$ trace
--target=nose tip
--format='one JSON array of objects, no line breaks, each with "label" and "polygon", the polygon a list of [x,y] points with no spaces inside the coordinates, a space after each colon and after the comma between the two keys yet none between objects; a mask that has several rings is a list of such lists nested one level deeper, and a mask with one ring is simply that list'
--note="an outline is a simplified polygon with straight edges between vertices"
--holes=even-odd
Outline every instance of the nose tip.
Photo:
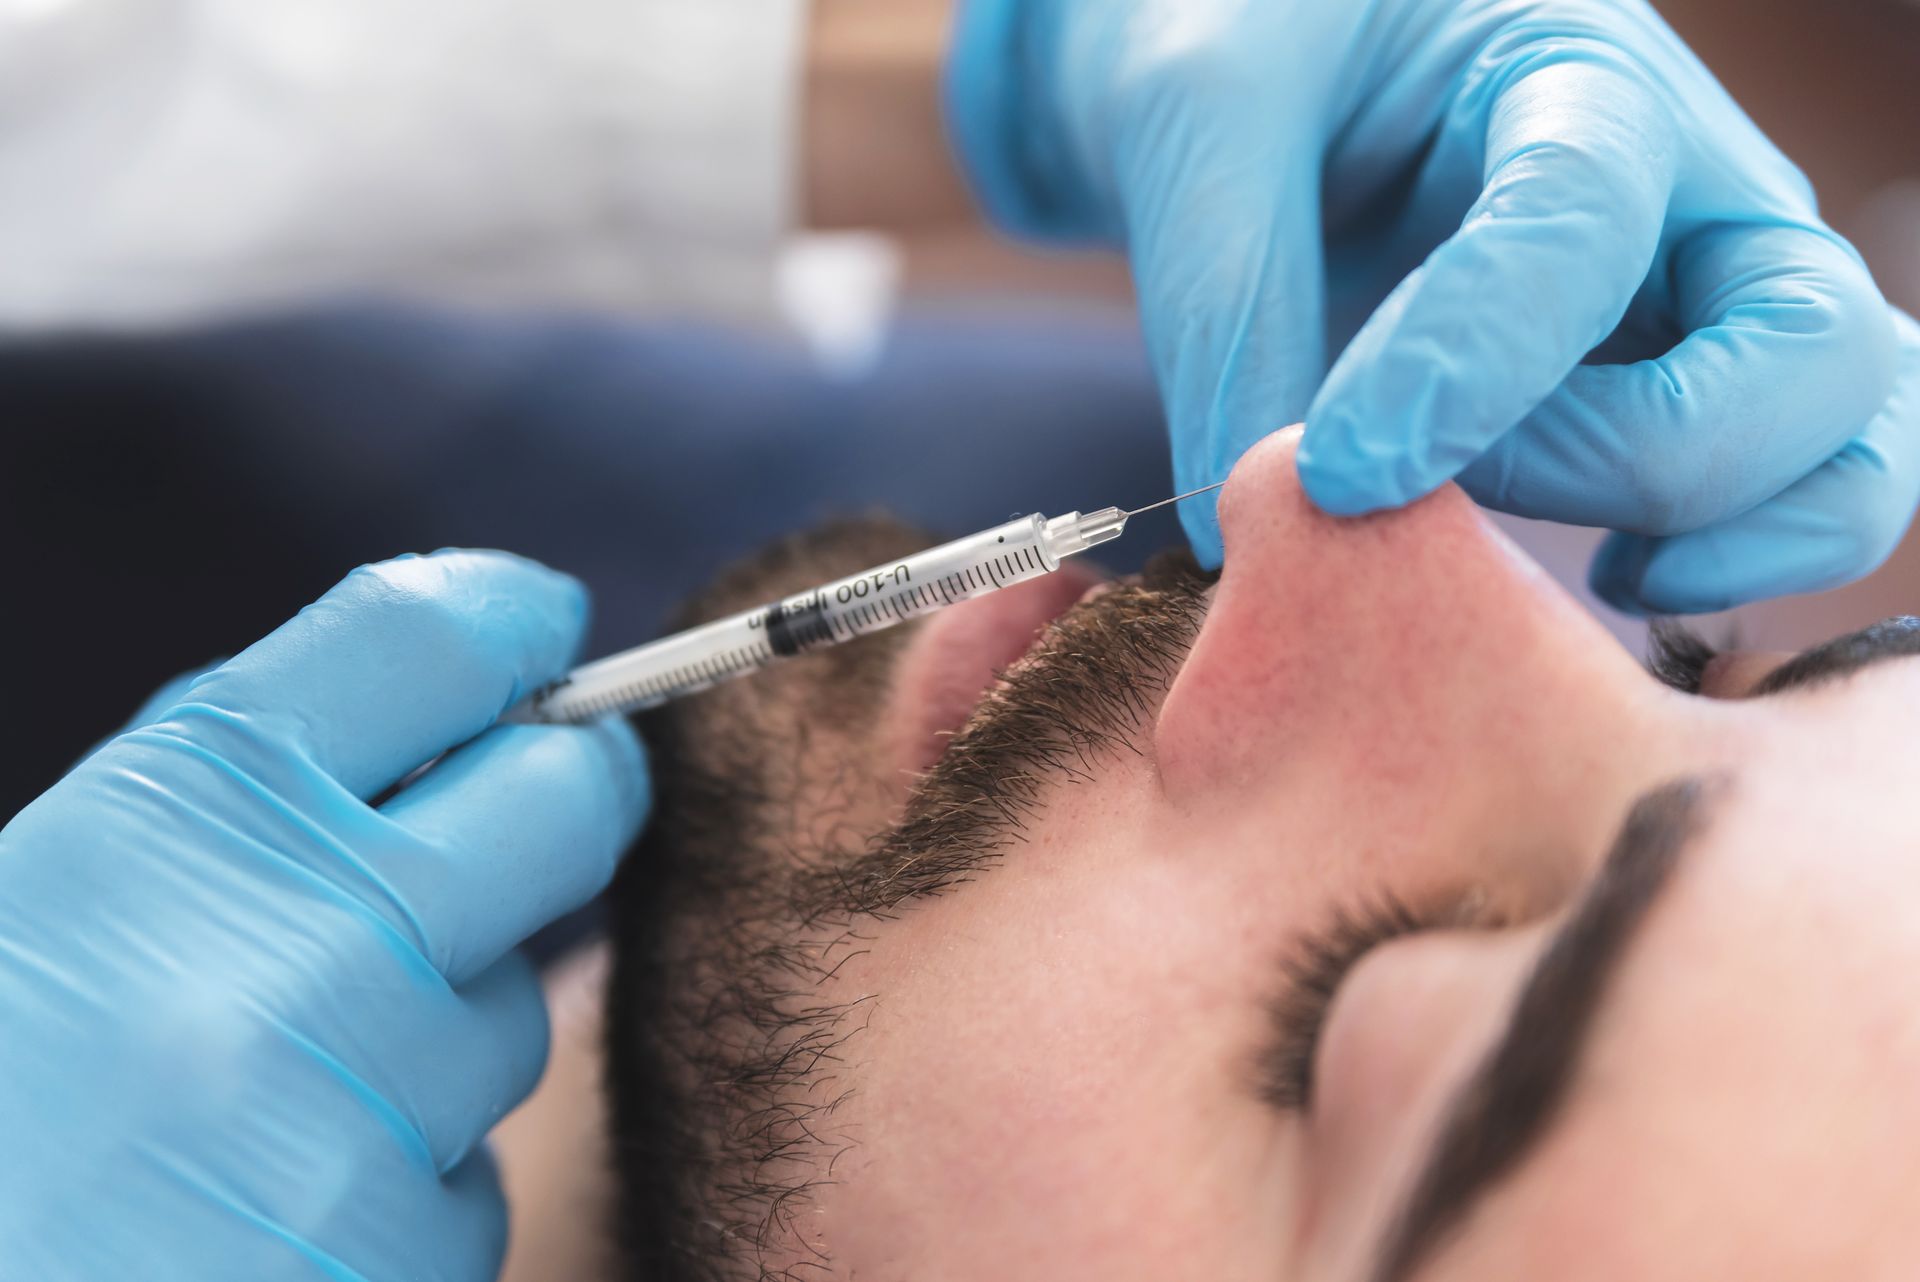
[{"label": "nose tip", "polygon": [[[1310,499],[1298,473],[1297,458],[1305,427],[1299,423],[1272,433],[1249,450],[1237,463],[1221,492],[1218,509],[1229,573],[1237,543],[1254,557],[1260,544],[1277,536],[1300,542],[1314,533],[1340,538],[1383,534],[1393,537],[1434,537],[1438,527],[1454,527],[1474,540],[1500,537],[1458,486],[1448,484],[1403,509],[1364,517],[1331,517]],[[1425,535],[1415,535],[1405,529],[1410,526],[1427,527]]]},{"label": "nose tip", "polygon": [[1296,461],[1299,446],[1304,430],[1303,425],[1296,424],[1276,431],[1263,439],[1245,453],[1231,471],[1219,495],[1217,511],[1224,541],[1229,538],[1228,524],[1240,525],[1250,521],[1272,519],[1277,504],[1306,501],[1305,489],[1299,484]]}]

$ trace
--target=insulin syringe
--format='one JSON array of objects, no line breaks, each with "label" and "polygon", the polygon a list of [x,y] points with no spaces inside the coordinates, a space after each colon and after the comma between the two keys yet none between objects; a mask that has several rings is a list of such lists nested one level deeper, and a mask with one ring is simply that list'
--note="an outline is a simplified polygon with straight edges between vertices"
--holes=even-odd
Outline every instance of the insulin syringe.
[{"label": "insulin syringe", "polygon": [[832,646],[1058,570],[1064,559],[1119,537],[1131,517],[1220,488],[1217,484],[1128,512],[1112,507],[1085,515],[1076,511],[1050,518],[1035,513],[987,530],[587,664],[533,695],[511,715],[514,720],[571,723],[653,707],[763,668],[777,660]]}]

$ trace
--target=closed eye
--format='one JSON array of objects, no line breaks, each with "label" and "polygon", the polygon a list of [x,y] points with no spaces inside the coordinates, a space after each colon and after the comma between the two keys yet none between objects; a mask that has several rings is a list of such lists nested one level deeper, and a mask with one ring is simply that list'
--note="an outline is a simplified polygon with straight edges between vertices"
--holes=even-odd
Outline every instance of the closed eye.
[{"label": "closed eye", "polygon": [[1272,1039],[1260,1061],[1261,1094],[1273,1107],[1292,1112],[1306,1112],[1312,1100],[1314,1066],[1324,1025],[1342,981],[1365,956],[1386,942],[1419,932],[1428,924],[1403,902],[1390,895],[1381,895],[1355,907],[1338,908],[1325,926],[1296,940],[1282,960],[1282,987],[1271,1008]]},{"label": "closed eye", "polygon": [[[1890,659],[1920,655],[1920,617],[1896,616],[1811,648],[1780,665],[1755,685],[1746,697],[1755,698],[1815,687],[1850,675]],[[1686,693],[1700,694],[1707,668],[1720,652],[1686,627],[1671,620],[1659,620],[1651,630],[1647,665],[1652,675],[1670,687]]]},{"label": "closed eye", "polygon": [[1658,619],[1651,624],[1646,665],[1653,676],[1667,686],[1683,693],[1700,694],[1703,685],[1706,668],[1721,653],[1686,625],[1670,619]]}]

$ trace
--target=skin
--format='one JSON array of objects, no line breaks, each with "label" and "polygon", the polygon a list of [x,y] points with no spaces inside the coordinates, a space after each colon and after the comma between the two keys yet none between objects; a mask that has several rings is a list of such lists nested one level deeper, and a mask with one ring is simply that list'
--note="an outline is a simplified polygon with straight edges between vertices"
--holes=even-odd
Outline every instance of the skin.
[{"label": "skin", "polygon": [[[1228,563],[1201,634],[1138,746],[1055,793],[999,867],[872,930],[867,952],[836,973],[829,999],[876,995],[843,1121],[854,1146],[816,1199],[810,1230],[841,1276],[916,1279],[1363,1279],[1452,1090],[1489,1045],[1523,977],[1643,791],[1685,774],[1731,781],[1616,975],[1562,1117],[1421,1276],[1447,1279],[1907,1276],[1920,1250],[1906,1200],[1920,1175],[1911,1084],[1920,1068],[1920,1022],[1905,979],[1920,960],[1920,822],[1901,801],[1917,757],[1904,711],[1920,699],[1920,666],[1896,660],[1825,688],[1749,702],[1665,690],[1451,489],[1402,512],[1353,523],[1323,517],[1301,496],[1288,435],[1249,454],[1224,492]],[[1279,1111],[1259,1097],[1255,1068],[1288,939],[1384,891],[1408,903],[1466,902],[1467,928],[1425,933],[1378,948],[1342,984],[1319,1049],[1320,1088],[1307,1115]],[[1716,664],[1717,695],[1739,695],[1770,663]],[[943,639],[931,628],[902,657],[903,681]],[[884,715],[891,726],[916,724],[915,701],[901,698]]]},{"label": "skin", "polygon": [[[1539,1142],[1414,1276],[1439,1280],[1908,1277],[1920,1252],[1910,1192],[1920,1181],[1920,1012],[1908,982],[1920,960],[1920,817],[1904,802],[1919,757],[1906,710],[1920,705],[1920,665],[1897,659],[1809,690],[1741,699],[1783,656],[1726,656],[1709,666],[1703,698],[1664,689],[1450,487],[1405,510],[1355,521],[1324,517],[1300,493],[1290,432],[1249,452],[1223,492],[1227,564],[1194,647],[1128,752],[1109,755],[1083,781],[1057,783],[996,868],[876,923],[821,993],[825,1001],[873,1000],[844,1051],[852,1094],[832,1117],[844,1152],[768,1265],[831,1257],[831,1276],[922,1281],[1188,1278],[1364,1282],[1453,1092],[1491,1045],[1529,968],[1593,875],[1634,800],[1683,775],[1718,779],[1701,828],[1611,977],[1565,1104]],[[1387,893],[1448,923],[1375,948],[1341,982],[1318,1046],[1315,1095],[1303,1112],[1264,1099],[1259,1071],[1287,950],[1304,934]],[[877,830],[897,815],[928,741],[955,712],[924,687],[982,644],[983,627],[958,606],[915,635],[892,663],[877,730],[841,744],[859,771],[832,781],[836,822]],[[804,703],[805,665],[794,663],[768,698],[775,719]],[[825,801],[823,780],[798,778],[793,796],[802,822]],[[1011,610],[1001,629],[1033,625]]]}]

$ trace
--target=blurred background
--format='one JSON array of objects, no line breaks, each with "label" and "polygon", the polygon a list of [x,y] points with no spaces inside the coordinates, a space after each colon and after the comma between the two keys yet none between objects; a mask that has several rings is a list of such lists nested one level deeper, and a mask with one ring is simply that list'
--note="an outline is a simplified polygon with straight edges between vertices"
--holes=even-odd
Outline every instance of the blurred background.
[{"label": "blurred background", "polygon": [[[636,322],[605,314],[438,312],[360,299],[161,337],[19,337],[0,347],[0,525],[9,553],[0,642],[9,735],[0,750],[0,821],[25,804],[168,677],[242,648],[364,561],[446,545],[504,546],[577,573],[595,589],[595,652],[635,643],[658,630],[671,606],[726,561],[810,519],[883,506],[947,534],[986,525],[1018,512],[1149,502],[1169,492],[1157,400],[1133,326],[1123,271],[1105,259],[1032,259],[973,234],[890,245],[850,237],[798,245],[782,271],[787,333]],[[1891,300],[1920,311],[1920,6],[1899,0],[1655,0],[1759,123],[1812,176],[1830,220],[1863,250]],[[1840,591],[1753,607],[1706,622],[1710,634],[1762,646],[1799,646],[1889,614],[1920,610],[1920,538],[1913,537],[1880,573]],[[1516,533],[1564,582],[1579,587],[1594,535],[1513,522]],[[1165,517],[1119,546],[1135,559],[1178,535]],[[1632,645],[1640,625],[1608,617]],[[1023,465],[1002,465],[1015,443]]]}]

